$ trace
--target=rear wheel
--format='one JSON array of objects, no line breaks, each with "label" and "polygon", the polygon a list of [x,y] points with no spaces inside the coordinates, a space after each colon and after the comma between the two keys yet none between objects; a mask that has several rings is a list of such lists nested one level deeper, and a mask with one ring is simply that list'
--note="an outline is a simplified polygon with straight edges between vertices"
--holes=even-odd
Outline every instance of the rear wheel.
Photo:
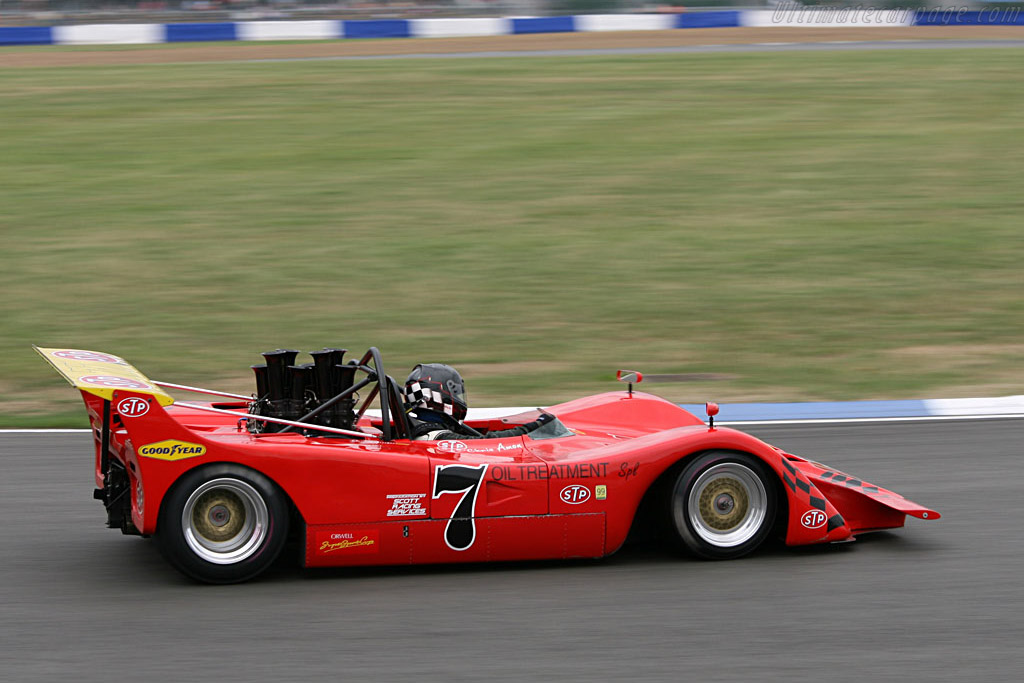
[{"label": "rear wheel", "polygon": [[209,583],[232,583],[250,579],[267,569],[281,552],[287,537],[288,509],[283,495],[271,481],[257,472],[237,466],[224,464],[202,468],[188,473],[175,485],[163,502],[156,535],[161,549],[172,564],[190,577]]},{"label": "rear wheel", "polygon": [[777,502],[776,488],[771,473],[761,461],[748,454],[717,451],[700,455],[687,465],[677,478],[670,500],[670,517],[677,536],[684,547],[698,556],[710,559],[734,559],[753,551],[766,539],[775,521]]}]

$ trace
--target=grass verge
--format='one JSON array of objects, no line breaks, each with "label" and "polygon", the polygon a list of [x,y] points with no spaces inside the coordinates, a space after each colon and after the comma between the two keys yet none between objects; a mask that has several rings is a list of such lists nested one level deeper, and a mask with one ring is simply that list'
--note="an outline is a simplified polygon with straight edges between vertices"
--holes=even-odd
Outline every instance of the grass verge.
[{"label": "grass verge", "polygon": [[650,387],[676,400],[804,400],[1021,393],[1024,382],[1024,241],[1020,233],[1024,90],[1015,87],[1024,57],[1019,50],[944,51],[683,55],[539,59],[336,61],[0,70],[0,185],[3,189],[0,326],[0,426],[70,410],[76,398],[29,348],[30,343],[102,350],[122,355],[155,378],[249,391],[251,365],[268,348],[381,347],[395,377],[421,361],[446,361],[465,371],[473,405],[548,403],[609,387],[616,366],[662,373],[716,373],[727,380]]}]

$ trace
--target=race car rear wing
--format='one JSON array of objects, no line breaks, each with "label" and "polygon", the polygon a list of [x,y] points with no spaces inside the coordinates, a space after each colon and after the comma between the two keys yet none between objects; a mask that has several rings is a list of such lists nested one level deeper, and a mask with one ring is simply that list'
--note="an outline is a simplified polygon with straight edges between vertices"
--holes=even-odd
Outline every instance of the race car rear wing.
[{"label": "race car rear wing", "polygon": [[146,377],[138,370],[121,358],[110,354],[85,350],[32,347],[60,374],[73,386],[82,391],[110,401],[115,390],[129,390],[151,396],[157,400],[162,407],[174,404],[174,399],[154,382]]}]

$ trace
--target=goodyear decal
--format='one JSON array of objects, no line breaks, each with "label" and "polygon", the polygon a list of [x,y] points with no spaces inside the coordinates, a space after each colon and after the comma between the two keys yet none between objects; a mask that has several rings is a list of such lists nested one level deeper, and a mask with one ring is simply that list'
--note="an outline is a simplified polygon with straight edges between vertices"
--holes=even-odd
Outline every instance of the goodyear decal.
[{"label": "goodyear decal", "polygon": [[164,440],[164,441],[143,445],[138,450],[139,456],[169,461],[176,461],[188,458],[201,456],[205,454],[207,449],[203,445],[173,440]]}]

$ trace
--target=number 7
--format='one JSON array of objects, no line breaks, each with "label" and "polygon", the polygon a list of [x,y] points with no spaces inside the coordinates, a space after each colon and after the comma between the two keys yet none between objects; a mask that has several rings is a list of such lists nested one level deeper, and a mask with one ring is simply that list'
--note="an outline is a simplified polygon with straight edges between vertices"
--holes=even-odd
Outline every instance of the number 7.
[{"label": "number 7", "polygon": [[435,471],[435,480],[432,499],[438,499],[442,494],[463,492],[463,495],[448,521],[445,532],[445,542],[452,550],[461,551],[470,548],[475,540],[475,526],[473,515],[480,486],[488,465],[484,464],[477,467],[471,467],[463,465],[437,465]]}]

